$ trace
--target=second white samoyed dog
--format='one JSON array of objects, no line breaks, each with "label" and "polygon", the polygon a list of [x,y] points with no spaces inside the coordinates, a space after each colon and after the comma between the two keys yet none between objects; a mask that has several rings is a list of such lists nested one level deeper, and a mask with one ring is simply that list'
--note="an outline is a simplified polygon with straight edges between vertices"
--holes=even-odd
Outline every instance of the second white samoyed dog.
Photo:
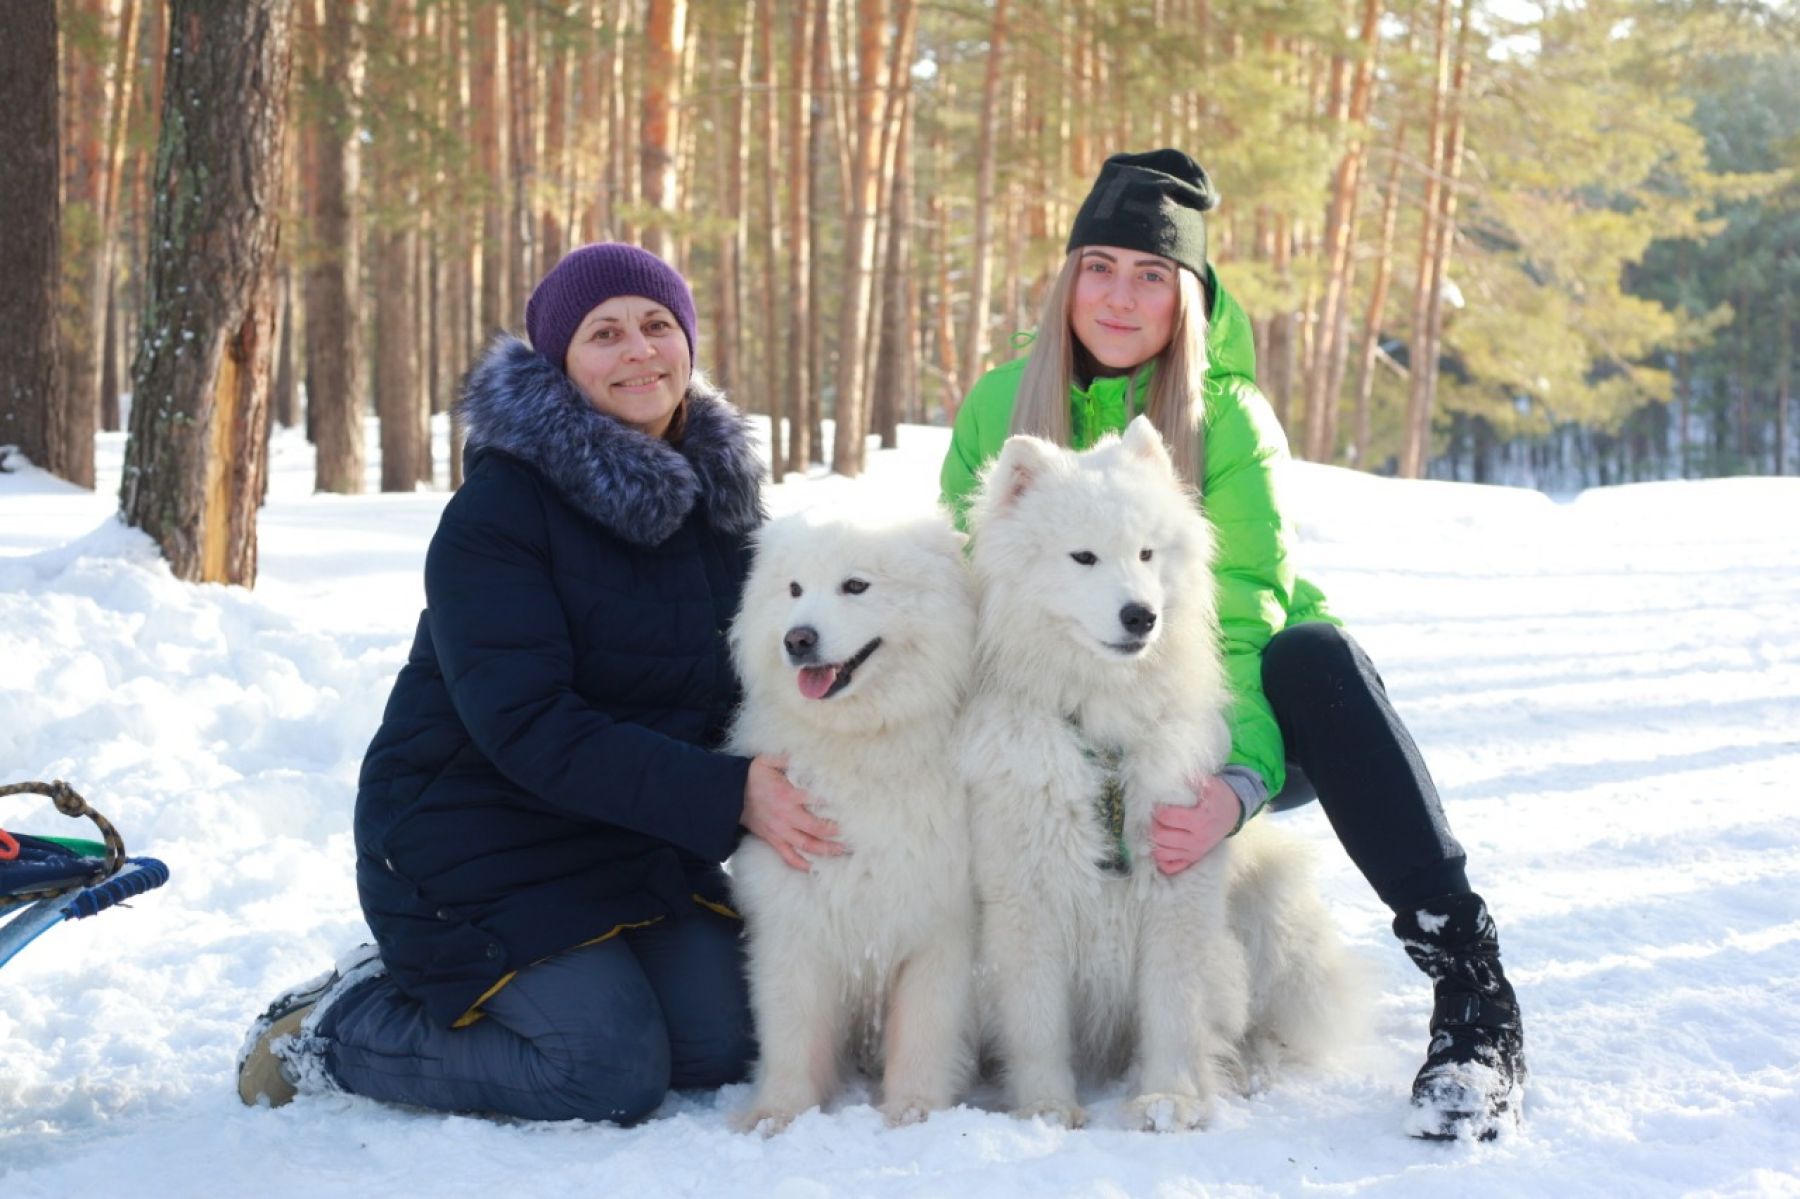
[{"label": "second white samoyed dog", "polygon": [[1176,477],[1159,434],[1140,416],[1123,435],[1080,455],[1033,437],[1012,437],[986,475],[971,515],[979,606],[977,683],[963,725],[959,757],[969,788],[982,927],[978,975],[1014,1112],[1079,1125],[1076,1079],[1138,1070],[1130,1115],[1146,1129],[1192,1128],[1206,1121],[1222,1068],[1246,1086],[1284,1059],[1311,1056],[1339,1033],[1355,992],[1331,919],[1311,886],[1299,849],[1258,819],[1177,876],[1160,875],[1148,850],[1153,805],[1193,802],[1194,782],[1224,764],[1230,745],[1225,713],[1231,701],[1218,648],[1210,528]]},{"label": "second white samoyed dog", "polygon": [[882,1063],[883,1113],[890,1124],[910,1123],[954,1102],[973,1064],[972,977],[975,928],[967,808],[949,747],[973,662],[974,601],[960,536],[935,512],[901,520],[802,513],[773,521],[762,531],[730,642],[746,694],[730,742],[735,753],[785,756],[790,780],[814,796],[814,813],[835,822],[848,854],[815,860],[808,872],[790,868],[767,843],[747,837],[731,862],[735,896],[747,921],[750,992],[761,1049],[753,1104],[736,1119],[741,1128],[774,1132],[833,1095],[846,1059]]}]

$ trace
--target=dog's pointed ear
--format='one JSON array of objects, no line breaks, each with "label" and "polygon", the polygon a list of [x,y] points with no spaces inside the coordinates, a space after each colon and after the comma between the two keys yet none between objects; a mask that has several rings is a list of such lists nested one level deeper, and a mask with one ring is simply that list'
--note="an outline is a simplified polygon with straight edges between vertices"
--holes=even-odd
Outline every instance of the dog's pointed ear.
[{"label": "dog's pointed ear", "polygon": [[1060,451],[1052,442],[1033,436],[1021,434],[1009,437],[993,467],[988,484],[995,508],[1004,509],[1014,504],[1031,489],[1052,465]]},{"label": "dog's pointed ear", "polygon": [[1162,470],[1173,476],[1174,468],[1167,447],[1160,434],[1146,415],[1138,415],[1132,419],[1122,437],[1122,445],[1130,456],[1158,466]]}]

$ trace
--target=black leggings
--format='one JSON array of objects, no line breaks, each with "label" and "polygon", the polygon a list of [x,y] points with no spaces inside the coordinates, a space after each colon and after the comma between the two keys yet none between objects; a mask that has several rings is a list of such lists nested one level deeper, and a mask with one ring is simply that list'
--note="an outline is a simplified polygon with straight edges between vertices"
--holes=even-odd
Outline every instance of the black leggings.
[{"label": "black leggings", "polygon": [[1264,650],[1262,669],[1263,686],[1282,733],[1287,757],[1305,771],[1336,834],[1352,861],[1387,905],[1400,912],[1442,895],[1468,893],[1464,851],[1450,830],[1435,787],[1417,747],[1387,697],[1382,680],[1362,648],[1342,629],[1322,622],[1293,626],[1275,635]]}]

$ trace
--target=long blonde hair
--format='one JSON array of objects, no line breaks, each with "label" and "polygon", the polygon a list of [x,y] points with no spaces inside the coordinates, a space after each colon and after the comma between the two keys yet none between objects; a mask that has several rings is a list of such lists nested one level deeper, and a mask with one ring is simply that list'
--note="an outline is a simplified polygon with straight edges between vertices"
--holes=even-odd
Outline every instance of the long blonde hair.
[{"label": "long blonde hair", "polygon": [[[1127,382],[1127,404],[1136,393],[1140,372],[1151,370],[1145,412],[1166,443],[1179,478],[1197,489],[1202,485],[1204,460],[1203,429],[1207,361],[1205,304],[1200,280],[1191,270],[1177,266],[1176,271],[1178,301],[1169,342],[1159,354],[1134,368]],[[1070,395],[1076,380],[1075,354],[1077,343],[1070,326],[1070,310],[1079,268],[1080,246],[1069,253],[1046,298],[1037,331],[1015,398],[1009,432],[1032,434],[1067,447],[1071,442]]]}]

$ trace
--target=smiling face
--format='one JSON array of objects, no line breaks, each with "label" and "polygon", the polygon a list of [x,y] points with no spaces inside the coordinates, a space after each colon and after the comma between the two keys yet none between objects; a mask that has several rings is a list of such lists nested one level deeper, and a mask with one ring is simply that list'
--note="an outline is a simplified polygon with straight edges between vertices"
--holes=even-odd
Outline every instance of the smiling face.
[{"label": "smiling face", "polygon": [[1079,251],[1076,282],[1070,303],[1070,327],[1077,338],[1099,365],[1115,370],[1130,370],[1161,353],[1170,341],[1178,305],[1177,266],[1170,260],[1140,251],[1108,246],[1087,246]]},{"label": "smiling face", "polygon": [[654,437],[663,437],[686,390],[693,370],[687,337],[672,313],[661,304],[641,296],[617,296],[605,301],[586,314],[569,344],[564,365],[565,372],[595,409]]},{"label": "smiling face", "polygon": [[841,507],[823,505],[773,519],[761,529],[741,608],[730,629],[735,664],[746,689],[745,708],[780,725],[855,730],[907,722],[956,710],[973,655],[974,604],[962,550],[964,540],[936,507],[888,514],[854,502]]}]

